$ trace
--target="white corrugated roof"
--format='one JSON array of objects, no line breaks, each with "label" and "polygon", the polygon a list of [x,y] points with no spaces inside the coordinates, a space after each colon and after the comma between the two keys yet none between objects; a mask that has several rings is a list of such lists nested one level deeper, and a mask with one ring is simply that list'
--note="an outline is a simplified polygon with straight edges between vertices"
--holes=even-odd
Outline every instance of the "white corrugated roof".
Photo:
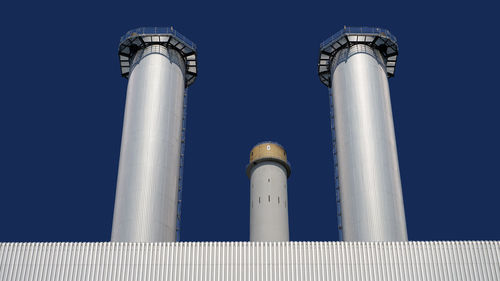
[{"label": "white corrugated roof", "polygon": [[0,280],[180,280],[330,280],[472,280],[500,280],[500,241],[470,241],[466,242],[274,242],[192,242],[168,243],[0,243]]}]

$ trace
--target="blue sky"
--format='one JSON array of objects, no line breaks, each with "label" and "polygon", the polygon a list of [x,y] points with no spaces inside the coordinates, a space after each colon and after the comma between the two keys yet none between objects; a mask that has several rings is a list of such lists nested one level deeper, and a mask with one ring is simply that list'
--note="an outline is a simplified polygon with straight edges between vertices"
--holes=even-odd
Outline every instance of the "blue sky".
[{"label": "blue sky", "polygon": [[276,1],[132,2],[72,1],[12,2],[3,4],[1,22],[3,27],[0,108],[0,220],[2,224],[0,241],[108,241],[110,237],[127,80],[120,77],[117,53],[118,39],[129,29],[144,26],[172,26],[198,45],[199,77],[189,91],[181,240],[186,241],[248,241],[249,207],[249,183],[244,171],[252,145],[264,140],[275,140],[286,148],[292,168],[289,184],[290,236],[292,240],[332,241],[338,239],[336,216],[328,93],[317,77],[316,67],[320,43],[344,26],[376,26],[389,29],[398,39],[400,51],[395,77],[389,79],[408,230],[409,240],[498,240],[500,236],[498,220],[500,189],[498,178],[500,157],[498,71],[499,60],[496,10],[485,1],[447,4],[436,1],[392,2]]}]

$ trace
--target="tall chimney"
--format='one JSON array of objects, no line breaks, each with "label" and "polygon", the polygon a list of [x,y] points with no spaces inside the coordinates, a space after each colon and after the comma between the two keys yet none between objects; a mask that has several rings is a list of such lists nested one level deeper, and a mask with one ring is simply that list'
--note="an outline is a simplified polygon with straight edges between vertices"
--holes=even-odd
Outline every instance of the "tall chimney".
[{"label": "tall chimney", "polygon": [[140,28],[129,31],[121,39],[119,47],[119,56],[122,76],[129,79],[128,84],[115,203],[111,241],[138,242],[169,242],[179,240],[178,234],[180,215],[180,197],[182,177],[186,100],[186,88],[193,83],[196,76],[196,45],[170,27],[158,28]]},{"label": "tall chimney", "polygon": [[341,30],[320,45],[320,55],[318,68],[320,80],[329,88],[330,93],[332,126],[337,196],[339,229],[344,241],[407,241],[407,233],[392,113],[388,81],[388,77],[393,77],[398,51],[396,38],[388,31],[382,28],[345,28]]}]

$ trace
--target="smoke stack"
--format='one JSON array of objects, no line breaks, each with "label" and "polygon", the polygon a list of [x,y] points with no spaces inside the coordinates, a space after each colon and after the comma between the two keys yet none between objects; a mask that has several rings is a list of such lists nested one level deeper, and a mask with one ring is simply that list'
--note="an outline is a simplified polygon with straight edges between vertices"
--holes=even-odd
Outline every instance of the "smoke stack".
[{"label": "smoke stack", "polygon": [[407,234],[402,193],[395,137],[391,105],[388,78],[393,76],[398,52],[397,40],[389,31],[377,28],[344,28],[320,45],[319,72],[320,80],[330,88],[330,95],[334,156],[336,175],[337,201],[340,205],[338,216],[341,235],[345,241],[407,241]]},{"label": "smoke stack", "polygon": [[128,84],[120,157],[111,241],[140,242],[169,242],[178,239],[180,193],[184,143],[186,87],[192,84],[196,76],[196,45],[170,27],[166,28],[141,28],[129,31],[120,41],[119,56],[122,76],[129,79]]},{"label": "smoke stack", "polygon": [[287,160],[286,152],[282,146],[273,142],[264,142],[257,145],[251,150],[250,157],[250,162],[247,167],[246,172],[250,180],[250,241],[289,241],[288,207],[287,190],[287,179],[290,175],[291,171],[290,166]]}]

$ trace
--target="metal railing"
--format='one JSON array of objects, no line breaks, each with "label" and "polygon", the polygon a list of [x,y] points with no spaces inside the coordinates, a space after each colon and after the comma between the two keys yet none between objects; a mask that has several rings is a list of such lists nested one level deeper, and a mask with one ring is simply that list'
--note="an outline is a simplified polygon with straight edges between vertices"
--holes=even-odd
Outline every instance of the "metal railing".
[{"label": "metal railing", "polygon": [[347,34],[358,34],[377,35],[381,35],[390,39],[396,43],[397,41],[396,37],[390,33],[387,29],[385,29],[374,27],[343,27],[345,28],[337,32],[333,35],[331,36],[320,44],[320,48],[322,48],[337,40],[341,37]]},{"label": "metal railing", "polygon": [[130,37],[133,37],[145,35],[166,35],[164,34],[172,35],[179,39],[184,43],[194,50],[196,50],[196,46],[195,43],[190,40],[183,35],[178,32],[171,27],[142,27],[140,28],[132,29],[120,38],[120,44]]},{"label": "metal railing", "polygon": [[331,132],[332,136],[333,155],[334,169],[334,174],[335,180],[334,184],[336,196],[337,216],[337,224],[339,236],[339,241],[343,241],[342,213],[341,212],[341,202],[340,187],[338,167],[337,147],[336,142],[335,120],[334,117],[334,106],[333,95],[330,88],[328,88],[329,93],[330,107]]},{"label": "metal railing", "polygon": [[181,242],[180,236],[182,216],[182,199],[184,168],[185,139],[186,133],[187,104],[188,91],[186,87],[184,94],[183,109],[182,128],[181,139],[180,162],[179,168],[178,189],[177,215],[176,222],[176,242]]}]

